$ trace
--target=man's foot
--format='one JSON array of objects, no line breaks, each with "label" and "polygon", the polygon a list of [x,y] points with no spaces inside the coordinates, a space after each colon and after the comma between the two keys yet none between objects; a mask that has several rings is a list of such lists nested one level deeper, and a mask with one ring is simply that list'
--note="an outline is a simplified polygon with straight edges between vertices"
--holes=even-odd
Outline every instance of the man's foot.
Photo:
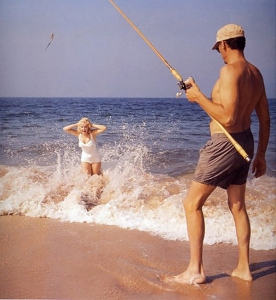
[{"label": "man's foot", "polygon": [[252,275],[251,275],[250,271],[244,271],[238,269],[238,268],[233,271],[233,272],[228,275],[231,275],[233,277],[237,277],[243,280],[248,281],[252,281],[253,279]]},{"label": "man's foot", "polygon": [[167,276],[163,278],[163,282],[170,284],[177,284],[175,283],[182,284],[188,284],[193,285],[191,284],[197,285],[205,282],[206,281],[206,277],[204,275],[200,274],[190,274],[190,272],[186,271],[176,276]]}]

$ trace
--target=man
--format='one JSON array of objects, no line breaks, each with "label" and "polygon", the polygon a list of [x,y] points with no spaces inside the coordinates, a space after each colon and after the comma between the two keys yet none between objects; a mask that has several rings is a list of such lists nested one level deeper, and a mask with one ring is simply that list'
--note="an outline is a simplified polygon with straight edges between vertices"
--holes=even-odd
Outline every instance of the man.
[{"label": "man", "polygon": [[[165,278],[168,283],[176,282],[193,284],[202,283],[206,281],[202,258],[204,233],[205,228],[202,207],[209,196],[218,186],[227,190],[228,204],[235,222],[239,253],[238,265],[231,275],[247,281],[252,281],[249,264],[250,224],[245,205],[245,196],[246,182],[249,169],[249,164],[235,149],[216,122],[211,121],[210,126],[211,139],[200,152],[200,156],[194,178],[184,203],[190,247],[190,262],[186,271],[179,275]],[[251,114],[255,109],[259,122],[259,139],[258,148],[252,164],[252,171],[256,178],[265,174],[266,170],[265,154],[269,138],[270,126],[269,110],[262,76],[259,70],[245,59],[244,54],[245,41],[244,30],[239,25],[229,24],[217,31],[216,42],[212,49],[219,52],[225,64],[221,69],[219,78],[213,88],[211,101],[203,93],[191,78],[191,87],[186,92],[187,100],[197,103],[214,119],[221,123],[252,158],[254,151],[254,142],[250,127],[250,120]]]}]

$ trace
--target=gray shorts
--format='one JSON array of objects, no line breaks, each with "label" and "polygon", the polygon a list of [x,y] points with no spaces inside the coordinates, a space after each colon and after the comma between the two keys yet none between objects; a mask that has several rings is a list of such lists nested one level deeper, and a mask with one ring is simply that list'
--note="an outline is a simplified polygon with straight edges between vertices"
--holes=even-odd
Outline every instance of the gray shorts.
[{"label": "gray shorts", "polygon": [[[218,186],[226,190],[231,184],[236,185],[241,185],[246,183],[250,164],[240,155],[229,140],[224,133],[219,133],[211,135],[211,141],[210,139],[200,151],[200,155],[196,170],[195,169],[194,181],[208,185]],[[231,135],[243,148],[251,158],[253,158],[254,152],[254,139],[250,128],[240,133],[232,133]]]}]

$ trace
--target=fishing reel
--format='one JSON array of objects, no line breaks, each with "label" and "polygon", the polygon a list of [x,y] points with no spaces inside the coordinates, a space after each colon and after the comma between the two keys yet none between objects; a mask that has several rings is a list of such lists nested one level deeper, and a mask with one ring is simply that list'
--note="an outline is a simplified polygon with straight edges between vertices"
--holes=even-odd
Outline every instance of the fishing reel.
[{"label": "fishing reel", "polygon": [[180,89],[180,92],[176,93],[176,97],[179,98],[183,93],[182,89],[183,91],[184,89],[184,91],[188,89],[192,86],[191,84],[191,80],[195,81],[194,80],[193,77],[190,76],[189,78],[184,81],[182,78],[178,83],[177,83]]}]

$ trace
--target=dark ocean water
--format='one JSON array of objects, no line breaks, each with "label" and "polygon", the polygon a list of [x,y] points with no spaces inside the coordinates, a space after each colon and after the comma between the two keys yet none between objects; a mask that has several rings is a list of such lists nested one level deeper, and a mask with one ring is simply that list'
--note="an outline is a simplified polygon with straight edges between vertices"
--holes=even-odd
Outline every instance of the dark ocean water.
[{"label": "dark ocean water", "polygon": [[[35,164],[50,165],[56,162],[56,153],[67,150],[78,156],[80,151],[72,138],[63,133],[62,127],[68,124],[75,123],[84,116],[89,117],[92,122],[106,125],[109,129],[97,139],[102,152],[107,148],[120,147],[136,145],[138,147],[146,147],[148,155],[145,159],[145,167],[150,171],[165,174],[178,175],[193,171],[197,160],[200,147],[204,145],[209,136],[209,118],[198,105],[190,103],[184,99],[136,99],[122,98],[118,99],[74,98],[11,98],[5,99],[1,98],[1,114],[0,125],[3,138],[0,142],[0,163],[7,165],[20,165]],[[268,169],[268,175],[276,177],[275,138],[276,100],[271,98],[270,107],[272,121],[271,138],[267,153]],[[252,119],[252,129],[257,143],[258,124],[255,114]]]},{"label": "dark ocean water", "polygon": [[[182,205],[182,201],[186,194],[197,162],[199,150],[209,138],[209,118],[198,105],[190,103],[184,98],[165,99],[117,98],[1,98],[0,103],[0,125],[2,136],[0,143],[0,214],[20,214],[35,217],[50,217],[72,222],[84,222],[114,225],[148,231],[168,239],[178,239],[187,240],[187,235]],[[275,186],[276,168],[275,141],[276,99],[269,99],[272,124],[270,141],[267,153],[268,170],[266,175],[256,180],[250,175],[248,181],[248,208],[251,219],[252,231],[252,247],[258,249],[268,249],[275,248]],[[91,191],[97,184],[97,175],[86,182],[80,173],[80,149],[76,138],[63,132],[62,128],[66,125],[79,121],[83,117],[88,117],[93,123],[106,125],[108,129],[103,134],[98,136],[97,140],[103,160],[103,171],[105,184],[101,198],[102,204],[88,212],[77,203],[82,190]],[[224,191],[219,190],[212,200],[216,204],[215,208],[206,202],[205,212],[207,232],[213,233],[205,238],[205,242],[210,244],[218,242],[236,243],[234,225],[228,210]],[[253,114],[252,121],[252,129],[256,142],[258,137],[258,120]],[[225,235],[219,234],[224,227]],[[213,230],[207,230],[210,225]]]}]

